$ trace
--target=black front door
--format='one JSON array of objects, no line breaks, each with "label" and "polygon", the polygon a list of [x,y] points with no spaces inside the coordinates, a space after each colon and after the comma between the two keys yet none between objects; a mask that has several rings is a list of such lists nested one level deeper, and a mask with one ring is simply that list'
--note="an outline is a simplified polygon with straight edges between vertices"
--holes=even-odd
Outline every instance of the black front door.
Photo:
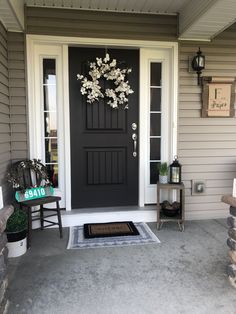
[{"label": "black front door", "polygon": [[92,48],[78,48],[73,47],[69,49],[69,75],[70,97],[71,166],[71,179],[72,209],[86,207],[121,206],[138,204],[138,155],[133,157],[134,147],[134,141],[132,138],[133,133],[138,134],[138,127],[135,131],[131,128],[133,123],[138,123],[139,75],[139,50],[112,49],[108,49],[111,59],[117,59],[118,65],[124,63],[126,67],[132,68],[132,72],[128,75],[129,83],[134,92],[133,94],[129,95],[129,110],[124,110],[123,108],[113,109],[107,104],[106,100],[100,100],[91,104],[86,102],[86,97],[81,94],[80,89],[81,85],[77,78],[78,73],[88,76],[88,62],[94,62],[97,57],[104,58],[105,54],[104,49]]}]

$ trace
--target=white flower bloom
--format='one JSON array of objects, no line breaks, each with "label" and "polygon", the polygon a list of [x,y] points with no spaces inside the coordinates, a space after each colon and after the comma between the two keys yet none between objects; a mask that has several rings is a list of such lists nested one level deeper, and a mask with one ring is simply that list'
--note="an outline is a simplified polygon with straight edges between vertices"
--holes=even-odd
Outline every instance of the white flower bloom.
[{"label": "white flower bloom", "polygon": [[106,64],[110,59],[110,57],[108,53],[107,52],[104,59],[103,59]]},{"label": "white flower bloom", "polygon": [[97,65],[100,66],[102,65],[102,58],[96,58],[97,62]]},{"label": "white flower bloom", "polygon": [[82,95],[87,94],[87,93],[86,89],[82,87],[81,89],[81,93]]},{"label": "white flower bloom", "polygon": [[117,62],[116,61],[114,58],[110,64],[110,67],[115,67]]}]

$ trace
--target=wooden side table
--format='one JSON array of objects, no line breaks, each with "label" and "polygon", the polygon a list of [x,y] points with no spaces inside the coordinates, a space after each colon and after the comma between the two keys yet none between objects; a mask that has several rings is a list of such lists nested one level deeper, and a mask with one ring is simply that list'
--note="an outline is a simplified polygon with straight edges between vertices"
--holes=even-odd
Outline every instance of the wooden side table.
[{"label": "wooden side table", "polygon": [[[157,229],[160,230],[164,222],[174,221],[177,222],[179,227],[180,231],[184,231],[185,211],[185,187],[183,183],[179,184],[164,184],[157,182]],[[177,190],[179,194],[180,202],[180,210],[177,216],[171,217],[165,216],[161,209],[160,198],[160,191],[162,190],[166,190],[170,191],[173,190]]]}]

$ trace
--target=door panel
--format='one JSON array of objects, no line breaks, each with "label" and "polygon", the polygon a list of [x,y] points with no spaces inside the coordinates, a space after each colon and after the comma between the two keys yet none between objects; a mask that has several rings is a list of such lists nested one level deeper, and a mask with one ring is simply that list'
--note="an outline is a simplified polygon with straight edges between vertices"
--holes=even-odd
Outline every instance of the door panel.
[{"label": "door panel", "polygon": [[89,62],[93,62],[98,57],[104,57],[105,53],[104,49],[90,48],[77,48],[74,47],[69,49],[70,104],[71,140],[71,164],[72,208],[111,206],[138,205],[138,156],[133,158],[133,146],[132,133],[138,133],[138,130],[133,131],[131,126],[133,122],[138,123],[138,107],[139,91],[138,87],[139,75],[139,50],[109,49],[110,57],[117,59],[119,65],[132,68],[128,78],[134,93],[129,96],[129,110],[124,110],[123,108],[113,109],[108,105],[104,99],[90,104],[86,102],[86,98],[80,94],[80,81],[77,81],[77,73],[88,76],[88,66]]}]

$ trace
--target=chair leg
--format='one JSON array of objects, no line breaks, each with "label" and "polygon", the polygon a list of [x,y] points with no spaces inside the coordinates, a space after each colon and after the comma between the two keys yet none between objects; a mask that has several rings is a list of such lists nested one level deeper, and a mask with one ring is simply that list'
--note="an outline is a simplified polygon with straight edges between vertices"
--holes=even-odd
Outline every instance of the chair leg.
[{"label": "chair leg", "polygon": [[59,201],[55,202],[57,203],[57,210],[58,224],[59,226],[60,238],[64,237],[63,236],[63,232],[62,227],[61,214],[60,210]]},{"label": "chair leg", "polygon": [[44,228],[44,216],[43,209],[43,205],[40,205],[40,222],[41,230],[45,229]]},{"label": "chair leg", "polygon": [[31,244],[32,228],[32,216],[31,207],[25,207],[26,211],[27,209],[28,221],[28,229],[27,244],[27,248],[30,248]]}]

